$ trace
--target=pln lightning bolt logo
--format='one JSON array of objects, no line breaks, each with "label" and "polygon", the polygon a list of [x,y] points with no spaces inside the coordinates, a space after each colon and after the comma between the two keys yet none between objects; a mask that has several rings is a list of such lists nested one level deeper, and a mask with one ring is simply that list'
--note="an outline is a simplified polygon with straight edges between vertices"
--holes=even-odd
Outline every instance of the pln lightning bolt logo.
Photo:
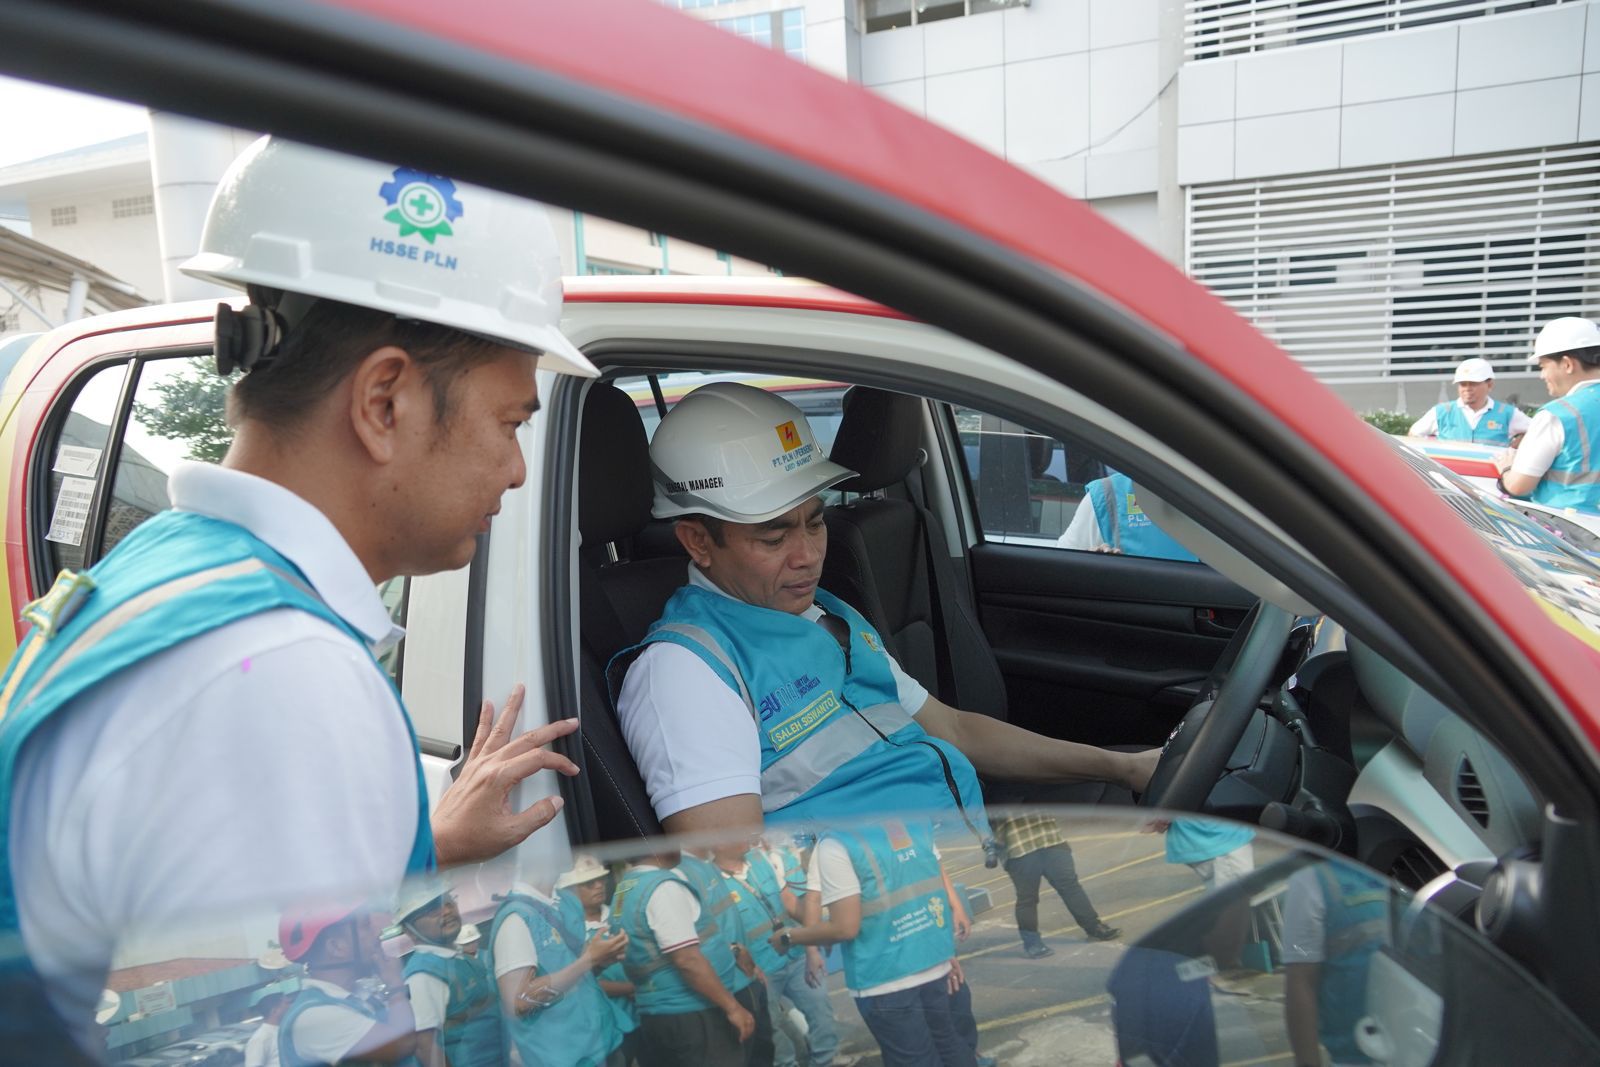
[{"label": "pln lightning bolt logo", "polygon": [[456,197],[456,186],[450,179],[404,167],[394,169],[392,179],[380,186],[379,193],[391,208],[383,217],[398,226],[400,238],[416,234],[432,245],[438,236],[453,235],[450,223],[463,215],[464,207]]}]

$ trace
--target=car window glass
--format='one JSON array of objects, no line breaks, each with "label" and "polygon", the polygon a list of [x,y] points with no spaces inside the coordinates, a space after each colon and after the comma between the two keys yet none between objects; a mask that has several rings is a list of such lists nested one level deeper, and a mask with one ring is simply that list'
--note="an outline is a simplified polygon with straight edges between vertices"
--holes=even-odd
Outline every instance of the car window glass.
[{"label": "car window glass", "polygon": [[1001,417],[958,405],[952,409],[961,446],[961,456],[984,535],[991,540],[1152,558],[1193,561],[1195,557],[1156,526],[1140,508],[1134,484],[1103,456]]},{"label": "car window glass", "polygon": [[[1596,1063],[1596,1037],[1519,965],[1439,908],[1356,863],[1265,830],[1182,814],[1104,808],[989,807],[988,818],[1008,852],[1004,868],[987,860],[969,832],[929,813],[878,815],[792,833],[773,829],[756,841],[702,835],[680,853],[685,842],[617,842],[573,858],[532,859],[533,854],[434,874],[395,888],[192,913],[125,941],[94,1014],[115,1063],[238,1062],[234,1057],[269,1019],[280,1035],[317,1034],[319,1024],[295,1008],[309,976],[364,1004],[408,1002],[417,1027],[464,1053],[473,1049],[498,1062],[508,1045],[536,1049],[550,1034],[536,1023],[471,1027],[467,1005],[479,985],[492,989],[485,960],[524,950],[504,934],[513,921],[530,925],[538,950],[531,978],[574,956],[587,939],[640,938],[650,924],[670,921],[633,900],[667,878],[683,878],[717,908],[718,920],[698,928],[700,948],[715,974],[743,1005],[739,992],[752,981],[733,964],[740,943],[770,990],[792,958],[801,961],[791,992],[813,1013],[811,1032],[846,1054],[874,1057],[893,1032],[848,996],[904,972],[932,971],[956,1023],[956,1039],[1011,1064],[1433,1063],[1441,1049],[1520,1050],[1534,1063]],[[598,1063],[640,1016],[670,1005],[659,992],[641,996],[625,983],[648,957],[622,956],[577,979],[562,1001],[593,1012],[591,1026],[561,1031],[561,1040],[590,1042]],[[774,926],[793,940],[853,896],[863,903],[858,933],[824,936],[808,983],[803,952],[780,950]],[[357,965],[338,972],[306,969],[325,930],[361,939]],[[1031,918],[1043,953],[1024,952],[1015,918],[1018,889],[1048,880]],[[436,1000],[418,973],[453,975]],[[691,1038],[663,1028],[652,1040],[671,1043]],[[808,917],[807,898],[831,901]]]},{"label": "car window glass", "polygon": [[50,563],[48,578],[62,569],[80,570],[87,562],[85,544],[91,517],[91,509],[98,490],[105,477],[105,456],[111,428],[128,371],[127,364],[118,364],[95,371],[77,394],[61,425],[54,447],[49,475],[49,506],[45,513],[43,535]]}]

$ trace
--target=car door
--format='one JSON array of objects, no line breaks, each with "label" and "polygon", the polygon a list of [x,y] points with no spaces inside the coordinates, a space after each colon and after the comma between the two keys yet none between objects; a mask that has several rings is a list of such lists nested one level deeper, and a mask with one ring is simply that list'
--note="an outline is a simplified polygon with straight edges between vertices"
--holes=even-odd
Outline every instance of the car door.
[{"label": "car door", "polygon": [[[1114,487],[1115,462],[1089,448],[1037,432],[1006,418],[961,406],[949,410],[959,448],[957,473],[971,510],[970,576],[979,616],[1006,682],[1011,722],[1040,732],[1095,744],[1159,744],[1198,694],[1203,681],[1255,598],[1190,555],[1151,534],[1134,495],[1118,482]],[[1096,514],[1105,518],[1104,538]]]}]

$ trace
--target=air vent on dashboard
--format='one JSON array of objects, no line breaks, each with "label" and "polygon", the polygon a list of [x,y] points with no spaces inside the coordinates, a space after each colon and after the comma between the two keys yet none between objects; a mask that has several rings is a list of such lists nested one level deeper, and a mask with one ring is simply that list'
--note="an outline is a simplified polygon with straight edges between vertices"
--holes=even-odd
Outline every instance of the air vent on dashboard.
[{"label": "air vent on dashboard", "polygon": [[1484,828],[1488,828],[1490,821],[1490,808],[1487,798],[1470,759],[1463,756],[1458,766],[1455,781],[1455,789],[1456,797],[1464,810]]},{"label": "air vent on dashboard", "polygon": [[1401,885],[1413,891],[1419,890],[1430,881],[1447,870],[1447,866],[1430,852],[1417,845],[1409,845],[1396,854],[1389,866],[1389,876]]}]

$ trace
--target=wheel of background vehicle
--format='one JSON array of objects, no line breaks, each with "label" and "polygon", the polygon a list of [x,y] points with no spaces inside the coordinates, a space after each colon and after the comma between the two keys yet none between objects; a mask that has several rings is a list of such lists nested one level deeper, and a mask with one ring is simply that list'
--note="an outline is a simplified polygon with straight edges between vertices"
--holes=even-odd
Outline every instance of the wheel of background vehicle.
[{"label": "wheel of background vehicle", "polygon": [[1293,614],[1263,601],[1253,614],[1234,661],[1211,700],[1196,702],[1169,736],[1149,784],[1139,802],[1145,806],[1198,812],[1221,776],[1229,758],[1258,708],[1259,700],[1282,653],[1294,621]]}]

